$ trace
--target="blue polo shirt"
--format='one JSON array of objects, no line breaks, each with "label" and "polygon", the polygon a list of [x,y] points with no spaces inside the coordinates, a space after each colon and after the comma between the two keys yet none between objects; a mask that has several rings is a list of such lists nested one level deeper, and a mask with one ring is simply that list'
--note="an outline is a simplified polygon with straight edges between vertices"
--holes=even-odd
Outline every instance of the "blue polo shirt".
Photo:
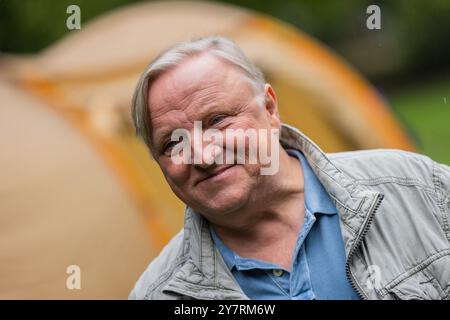
[{"label": "blue polo shirt", "polygon": [[261,300],[272,299],[308,300],[315,299],[325,300],[330,299],[355,300],[359,298],[346,276],[344,245],[340,229],[339,218],[335,206],[327,192],[317,178],[301,152],[297,150],[291,149],[286,151],[291,155],[298,158],[302,165],[304,176],[304,188],[305,210],[304,222],[299,233],[295,249],[293,253],[291,272],[278,265],[260,260],[240,257],[223,243],[210,224],[210,231],[213,241],[223,257],[226,264],[246,295],[251,299]]}]

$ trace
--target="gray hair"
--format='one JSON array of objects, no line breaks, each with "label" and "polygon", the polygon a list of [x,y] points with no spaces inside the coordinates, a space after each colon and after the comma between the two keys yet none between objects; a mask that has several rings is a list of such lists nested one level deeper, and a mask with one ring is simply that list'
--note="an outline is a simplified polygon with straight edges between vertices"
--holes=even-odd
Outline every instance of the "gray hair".
[{"label": "gray hair", "polygon": [[214,56],[225,60],[241,70],[255,88],[256,92],[263,93],[264,91],[265,81],[263,73],[251,62],[240,48],[230,39],[220,36],[212,36],[179,43],[165,51],[149,64],[141,76],[135,89],[132,100],[131,114],[137,137],[142,139],[150,150],[151,144],[150,138],[151,132],[151,127],[149,110],[148,91],[152,83],[158,76],[181,63],[185,58],[206,52]]}]

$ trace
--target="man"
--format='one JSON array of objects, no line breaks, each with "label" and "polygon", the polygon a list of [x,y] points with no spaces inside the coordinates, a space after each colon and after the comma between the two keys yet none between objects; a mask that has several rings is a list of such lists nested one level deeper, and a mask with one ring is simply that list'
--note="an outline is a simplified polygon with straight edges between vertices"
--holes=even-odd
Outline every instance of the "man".
[{"label": "man", "polygon": [[[209,37],[179,44],[160,55],[144,72],[138,84],[133,98],[132,115],[138,136],[144,140],[173,191],[186,205],[184,229],[174,237],[142,275],[130,295],[130,299],[449,299],[450,288],[450,168],[421,155],[397,150],[379,150],[325,154],[309,139],[298,130],[280,122],[276,94],[261,73],[232,41],[221,37]],[[243,152],[233,143],[244,131],[264,134],[244,136],[247,142]],[[201,129],[212,130],[222,139],[207,139],[195,133],[200,122]],[[263,149],[272,162],[251,161],[250,154]],[[263,175],[263,169],[274,162],[275,169]],[[182,139],[173,133],[180,128],[187,136]],[[223,160],[231,153],[236,155],[231,162]],[[241,132],[229,139],[229,132]]]}]

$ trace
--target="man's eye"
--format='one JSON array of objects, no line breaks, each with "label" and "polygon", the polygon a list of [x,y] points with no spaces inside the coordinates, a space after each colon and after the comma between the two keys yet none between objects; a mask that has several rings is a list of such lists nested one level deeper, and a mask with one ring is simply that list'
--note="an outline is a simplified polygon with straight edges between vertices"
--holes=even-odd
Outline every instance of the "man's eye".
[{"label": "man's eye", "polygon": [[226,118],[226,115],[219,115],[212,117],[210,121],[210,125],[214,125],[219,123]]},{"label": "man's eye", "polygon": [[170,151],[175,145],[179,143],[179,141],[170,141],[166,144],[165,144],[163,149],[164,153],[170,152]]}]

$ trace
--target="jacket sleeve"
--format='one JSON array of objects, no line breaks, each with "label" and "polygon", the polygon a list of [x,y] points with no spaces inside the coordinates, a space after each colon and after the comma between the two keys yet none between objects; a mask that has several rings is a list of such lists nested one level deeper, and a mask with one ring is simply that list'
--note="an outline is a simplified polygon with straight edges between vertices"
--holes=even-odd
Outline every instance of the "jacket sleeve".
[{"label": "jacket sleeve", "polygon": [[444,164],[434,162],[433,178],[435,185],[436,189],[438,193],[440,200],[438,204],[443,214],[445,227],[445,232],[448,239],[450,242],[450,167]]},{"label": "jacket sleeve", "polygon": [[161,280],[163,279],[162,275],[171,273],[170,271],[175,268],[177,258],[180,256],[183,244],[183,229],[178,234],[174,236],[162,250],[157,257],[153,259],[136,283],[134,287],[129,294],[128,299],[131,300],[143,300],[150,299],[151,296],[157,296],[156,299],[167,299],[162,296],[159,298],[157,294],[152,294],[155,288],[155,283],[159,283],[161,287],[165,282]]},{"label": "jacket sleeve", "polygon": [[128,300],[137,300],[137,298],[134,288],[133,288],[128,297]]}]

